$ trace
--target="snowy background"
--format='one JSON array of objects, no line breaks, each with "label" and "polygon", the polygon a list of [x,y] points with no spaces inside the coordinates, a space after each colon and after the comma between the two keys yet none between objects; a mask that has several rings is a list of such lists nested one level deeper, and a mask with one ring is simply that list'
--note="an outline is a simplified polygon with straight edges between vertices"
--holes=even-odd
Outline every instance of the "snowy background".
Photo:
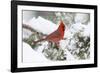
[{"label": "snowy background", "polygon": [[[60,61],[77,60],[82,60],[89,59],[90,57],[90,27],[90,14],[86,13],[82,13],[66,12],[56,12],[32,11],[23,11],[23,62],[28,62],[28,63],[32,62],[53,61]],[[30,44],[33,42],[31,41],[35,41],[47,36],[49,34],[56,30],[59,25],[60,19],[62,19],[66,27],[64,38],[66,39],[60,41],[60,46],[58,50],[54,47],[56,45],[49,43],[48,41],[44,41],[37,43],[39,44],[34,45]]]}]

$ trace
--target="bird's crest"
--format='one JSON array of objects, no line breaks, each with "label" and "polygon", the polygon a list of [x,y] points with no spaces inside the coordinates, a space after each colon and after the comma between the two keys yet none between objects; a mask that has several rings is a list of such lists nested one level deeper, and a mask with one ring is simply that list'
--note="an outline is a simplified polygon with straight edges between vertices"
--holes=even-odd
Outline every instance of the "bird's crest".
[{"label": "bird's crest", "polygon": [[58,28],[58,30],[63,30],[64,31],[65,30],[65,26],[62,20],[61,19],[60,24]]}]

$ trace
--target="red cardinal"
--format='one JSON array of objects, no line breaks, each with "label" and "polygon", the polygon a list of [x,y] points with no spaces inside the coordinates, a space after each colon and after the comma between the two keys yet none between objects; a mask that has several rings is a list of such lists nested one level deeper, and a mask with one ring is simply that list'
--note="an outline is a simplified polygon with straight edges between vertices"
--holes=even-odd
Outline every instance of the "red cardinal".
[{"label": "red cardinal", "polygon": [[47,41],[52,42],[56,44],[59,44],[59,41],[63,39],[64,36],[65,26],[62,20],[61,19],[60,24],[56,31],[53,32],[47,36],[43,39],[41,39],[37,41],[32,42],[32,44],[35,44],[42,41]]}]

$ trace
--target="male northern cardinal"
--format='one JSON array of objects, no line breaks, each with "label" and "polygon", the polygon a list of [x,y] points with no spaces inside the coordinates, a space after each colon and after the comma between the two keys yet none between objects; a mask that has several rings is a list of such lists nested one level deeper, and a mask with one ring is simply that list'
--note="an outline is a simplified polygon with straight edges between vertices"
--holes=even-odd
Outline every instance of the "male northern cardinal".
[{"label": "male northern cardinal", "polygon": [[58,44],[60,40],[62,40],[64,36],[65,26],[62,20],[61,19],[60,24],[56,31],[53,32],[44,38],[37,41],[33,41],[32,44],[35,44],[42,41],[47,41],[52,42],[56,44]]}]

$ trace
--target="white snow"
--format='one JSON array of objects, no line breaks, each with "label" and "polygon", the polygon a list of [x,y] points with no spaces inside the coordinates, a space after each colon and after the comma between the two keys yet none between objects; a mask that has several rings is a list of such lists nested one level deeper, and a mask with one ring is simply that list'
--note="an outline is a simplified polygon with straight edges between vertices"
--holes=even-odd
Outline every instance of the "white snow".
[{"label": "white snow", "polygon": [[83,13],[76,13],[75,18],[75,22],[77,23],[81,22],[79,23],[86,23],[89,19],[89,14]]},{"label": "white snow", "polygon": [[57,25],[48,20],[45,19],[39,16],[38,18],[33,17],[27,24],[33,28],[37,31],[42,33],[45,34],[49,34],[57,29]]},{"label": "white snow", "polygon": [[71,60],[75,60],[75,58],[66,48],[66,55],[67,53],[66,57],[68,61]]},{"label": "white snow", "polygon": [[84,36],[90,36],[91,28],[90,30],[91,26],[89,22],[87,26],[86,24],[86,27],[84,31]]},{"label": "white snow", "polygon": [[66,40],[61,40],[60,43],[61,50],[62,49],[65,51],[66,55],[66,60],[69,60],[67,61],[71,60],[75,60],[74,56],[69,52],[66,46],[67,45],[66,42],[67,44]]},{"label": "white snow", "polygon": [[89,36],[90,34],[90,32],[91,28],[90,30],[91,27],[89,22],[87,25],[85,25],[81,23],[74,23],[76,24],[72,24],[70,28],[67,30],[69,31],[65,30],[65,34],[64,37],[67,38],[65,37],[70,38],[72,38],[75,33],[79,32],[83,32],[83,36]]},{"label": "white snow", "polygon": [[23,28],[23,39],[28,39],[29,37],[32,33],[30,30]]},{"label": "white snow", "polygon": [[[23,62],[30,63],[35,62],[39,63],[37,62],[47,62],[51,61],[47,59],[42,53],[43,52],[33,50],[30,46],[31,45],[26,44],[28,43],[23,42]],[[42,49],[42,48],[41,47],[41,49]]]}]

